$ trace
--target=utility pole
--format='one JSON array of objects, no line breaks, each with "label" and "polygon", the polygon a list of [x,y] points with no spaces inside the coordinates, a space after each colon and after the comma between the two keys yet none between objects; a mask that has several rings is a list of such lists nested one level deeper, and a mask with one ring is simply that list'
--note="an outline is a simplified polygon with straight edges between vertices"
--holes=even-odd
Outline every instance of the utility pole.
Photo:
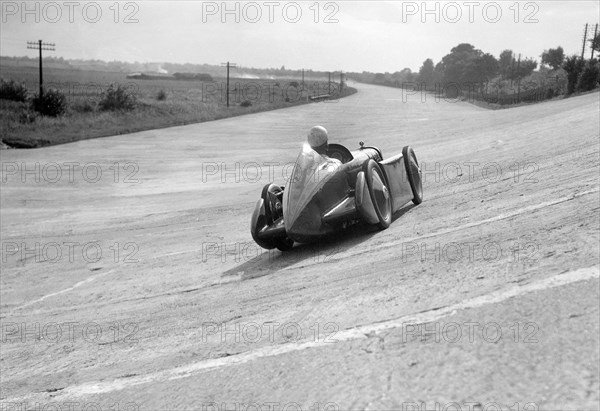
[{"label": "utility pole", "polygon": [[238,66],[234,63],[226,62],[228,63],[221,63],[221,66],[226,66],[227,68],[227,78],[226,87],[227,91],[226,96],[227,107],[229,107],[229,93],[230,73],[230,67],[234,68]]},{"label": "utility pole", "polygon": [[582,51],[581,59],[584,60],[585,46],[587,44],[585,44],[587,40],[588,24],[586,23],[585,27],[583,40]]},{"label": "utility pole", "polygon": [[39,49],[39,97],[41,98],[43,94],[43,79],[42,56],[42,50],[51,51],[55,51],[55,43],[45,43],[41,40],[37,40],[39,41],[27,42],[27,49]]},{"label": "utility pole", "polygon": [[342,71],[340,73],[340,93],[343,89],[344,83],[344,75]]},{"label": "utility pole", "polygon": [[302,69],[302,90],[304,90],[305,84],[305,80],[304,69]]},{"label": "utility pole", "polygon": [[593,47],[593,41],[596,39],[597,35],[598,27],[598,23],[596,23],[594,32],[594,36],[592,40],[592,44],[591,59],[595,58],[594,57],[594,51],[595,51]]},{"label": "utility pole", "polygon": [[328,94],[331,94],[331,74],[333,73],[329,72],[328,75],[329,73],[328,88]]},{"label": "utility pole", "polygon": [[518,103],[520,100],[520,85],[521,81],[520,72],[520,66],[521,54],[519,54],[517,68],[518,87],[517,100]]},{"label": "utility pole", "polygon": [[510,86],[512,89],[513,85],[514,73],[514,69],[515,61],[514,56],[510,57],[512,58],[511,71]]}]

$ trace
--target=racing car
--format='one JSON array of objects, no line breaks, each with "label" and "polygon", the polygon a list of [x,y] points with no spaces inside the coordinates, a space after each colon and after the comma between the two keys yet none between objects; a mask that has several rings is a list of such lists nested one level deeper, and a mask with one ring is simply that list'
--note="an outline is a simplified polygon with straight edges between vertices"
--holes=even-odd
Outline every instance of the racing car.
[{"label": "racing car", "polygon": [[391,225],[393,214],[411,201],[417,206],[423,199],[421,172],[415,153],[409,146],[405,146],[400,154],[384,160],[381,151],[376,147],[365,146],[361,140],[358,150],[351,151],[341,144],[329,144],[325,155],[321,155],[305,143],[297,159],[286,187],[271,183],[264,186],[251,218],[251,235],[257,244],[266,249],[290,250],[295,243],[313,242],[359,221],[364,221],[385,230]]}]

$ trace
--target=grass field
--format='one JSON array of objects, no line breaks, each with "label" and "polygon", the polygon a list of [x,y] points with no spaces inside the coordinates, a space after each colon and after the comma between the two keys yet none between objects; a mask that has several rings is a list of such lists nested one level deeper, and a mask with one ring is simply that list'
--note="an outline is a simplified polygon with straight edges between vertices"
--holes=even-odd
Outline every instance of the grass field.
[{"label": "grass field", "polygon": [[[5,146],[17,148],[32,148],[65,143],[80,140],[219,119],[256,112],[282,108],[310,102],[309,96],[329,94],[329,83],[320,81],[305,81],[305,91],[300,93],[299,79],[276,80],[230,78],[230,107],[227,107],[226,78],[216,78],[211,82],[169,79],[147,80],[128,79],[125,73],[117,73],[56,68],[49,67],[44,69],[44,89],[58,89],[67,96],[68,108],[66,114],[56,118],[42,116],[32,111],[29,104],[0,100],[1,139]],[[128,111],[101,111],[98,105],[104,93],[112,83],[125,87],[138,100],[135,109]],[[32,96],[38,89],[38,67],[2,64],[1,75],[3,79],[24,83]],[[336,83],[331,84],[331,98],[338,98],[355,93],[356,89],[348,88],[340,93]]]}]

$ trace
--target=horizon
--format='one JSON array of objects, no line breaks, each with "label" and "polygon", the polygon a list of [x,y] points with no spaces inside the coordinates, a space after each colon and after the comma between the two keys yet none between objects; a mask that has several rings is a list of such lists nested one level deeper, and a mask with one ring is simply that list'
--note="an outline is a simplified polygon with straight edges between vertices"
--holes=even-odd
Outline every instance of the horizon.
[{"label": "horizon", "polygon": [[299,70],[392,73],[408,68],[417,73],[424,60],[430,58],[436,63],[456,45],[466,42],[497,57],[505,48],[537,61],[544,50],[562,46],[566,55],[581,54],[584,24],[591,23],[589,31],[593,36],[594,21],[589,21],[589,16],[600,15],[600,1],[551,2],[429,2],[423,7],[421,2],[355,2],[351,1],[308,3],[282,2],[216,2],[160,1],[100,3],[91,2],[52,3],[3,1],[0,44],[3,56],[37,58],[37,51],[26,49],[26,42],[40,39],[56,45],[56,51],[45,53],[44,57],[61,57],[67,60],[97,60],[147,64],[158,63],[219,65],[223,62],[230,61],[247,68],[275,68],[284,66],[287,70]]}]

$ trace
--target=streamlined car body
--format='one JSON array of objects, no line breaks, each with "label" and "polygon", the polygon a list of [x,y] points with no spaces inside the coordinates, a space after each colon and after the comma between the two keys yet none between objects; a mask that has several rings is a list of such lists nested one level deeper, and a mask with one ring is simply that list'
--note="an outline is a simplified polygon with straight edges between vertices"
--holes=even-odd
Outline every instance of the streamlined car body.
[{"label": "streamlined car body", "polygon": [[283,187],[271,183],[265,186],[255,207],[251,221],[251,234],[256,243],[266,249],[277,248],[282,251],[292,249],[294,242],[303,243],[311,242],[342,229],[350,223],[362,220],[385,229],[391,224],[393,214],[410,201],[417,205],[422,202],[423,196],[421,173],[414,151],[407,145],[400,154],[385,160],[377,147],[366,147],[360,141],[360,148],[352,152],[340,144],[329,144],[326,155],[321,155],[305,143],[297,159],[287,186]]}]

